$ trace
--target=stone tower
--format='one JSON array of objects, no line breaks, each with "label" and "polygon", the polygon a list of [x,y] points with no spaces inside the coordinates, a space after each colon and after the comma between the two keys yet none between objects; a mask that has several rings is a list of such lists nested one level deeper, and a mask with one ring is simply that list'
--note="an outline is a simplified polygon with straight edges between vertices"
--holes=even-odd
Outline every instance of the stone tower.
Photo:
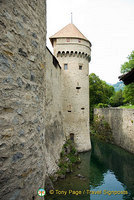
[{"label": "stone tower", "polygon": [[50,40],[54,49],[54,55],[57,59],[62,69],[62,90],[63,112],[63,126],[64,132],[67,138],[70,138],[76,142],[77,148],[79,152],[84,151],[90,150],[91,148],[89,129],[89,76],[88,78],[89,72],[89,66],[88,64],[90,60],[91,43],[89,41],[77,28],[74,24],[69,24],[66,26],[50,38]]}]

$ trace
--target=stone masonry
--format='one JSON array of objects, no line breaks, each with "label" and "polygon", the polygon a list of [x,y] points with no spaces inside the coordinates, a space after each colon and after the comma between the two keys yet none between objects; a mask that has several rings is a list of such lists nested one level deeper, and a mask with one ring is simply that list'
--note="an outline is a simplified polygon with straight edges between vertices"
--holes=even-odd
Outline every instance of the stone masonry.
[{"label": "stone masonry", "polygon": [[46,170],[44,146],[45,144],[45,122],[44,118],[45,92],[45,79],[44,74],[45,62],[46,40],[46,5],[45,0],[0,0],[0,40],[1,44],[0,57],[0,200],[19,200],[36,199],[38,189],[44,187],[45,176]]},{"label": "stone masonry", "polygon": [[109,124],[112,130],[113,134],[113,136],[115,143],[128,151],[132,153],[134,153],[134,109],[112,108],[100,108],[94,110],[94,114],[97,115],[104,116],[105,119]]},{"label": "stone masonry", "polygon": [[[85,38],[80,41],[78,33],[78,38],[72,39],[69,46],[65,44],[60,53],[55,57],[46,46],[46,0],[0,0],[0,40],[1,44],[0,55],[0,200],[28,200],[43,199],[37,195],[38,188],[44,188],[46,177],[54,173],[58,168],[57,164],[60,157],[60,153],[65,140],[74,134],[74,138],[78,151],[86,151],[91,148],[89,130],[89,91],[88,68],[88,63],[90,60],[90,42]],[[69,70],[64,72],[64,63],[69,63]],[[57,42],[64,43],[64,39]],[[65,56],[65,50],[69,48]],[[79,68],[81,65],[82,69]]]},{"label": "stone masonry", "polygon": [[54,54],[61,66],[62,70],[62,94],[63,116],[63,127],[64,133],[67,138],[73,138],[77,146],[77,149],[79,152],[91,150],[91,147],[89,129],[89,65],[91,50],[91,44],[87,38],[78,30],[74,24],[69,24],[66,26],[57,33],[50,38],[52,44],[54,49]]},{"label": "stone masonry", "polygon": [[65,135],[63,131],[63,120],[62,107],[61,88],[62,84],[61,79],[61,68],[57,60],[47,48],[46,51],[46,66],[45,70],[46,70],[45,74],[46,86],[45,110],[45,125],[46,123],[45,130],[45,144],[46,152],[45,150],[46,155],[46,159],[47,171],[48,174],[53,174],[57,169],[57,164],[60,157],[60,153],[62,149],[63,144],[65,143]]}]

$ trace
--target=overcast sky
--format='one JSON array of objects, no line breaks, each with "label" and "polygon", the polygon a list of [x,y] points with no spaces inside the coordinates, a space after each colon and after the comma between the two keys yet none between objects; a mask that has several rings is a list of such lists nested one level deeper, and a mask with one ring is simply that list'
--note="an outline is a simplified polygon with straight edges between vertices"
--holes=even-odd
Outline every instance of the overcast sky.
[{"label": "overcast sky", "polygon": [[92,44],[91,59],[89,66],[89,73],[94,73],[104,80],[109,83],[115,83],[119,81],[118,77],[120,74],[120,68],[123,63],[127,61],[127,57],[134,49],[134,0],[47,0],[47,46],[52,52],[53,50],[48,38],[64,27],[71,22],[71,11],[73,14],[73,22],[76,27],[87,37]]}]

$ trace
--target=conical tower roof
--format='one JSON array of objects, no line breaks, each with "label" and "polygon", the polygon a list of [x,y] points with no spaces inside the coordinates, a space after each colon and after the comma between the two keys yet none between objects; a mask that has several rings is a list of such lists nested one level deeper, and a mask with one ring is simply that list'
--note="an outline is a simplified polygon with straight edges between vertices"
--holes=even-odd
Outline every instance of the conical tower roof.
[{"label": "conical tower roof", "polygon": [[89,41],[78,29],[75,25],[71,23],[72,24],[69,24],[67,25],[55,34],[49,38],[52,44],[53,44],[53,39],[60,38],[74,38],[83,39],[89,42]]}]

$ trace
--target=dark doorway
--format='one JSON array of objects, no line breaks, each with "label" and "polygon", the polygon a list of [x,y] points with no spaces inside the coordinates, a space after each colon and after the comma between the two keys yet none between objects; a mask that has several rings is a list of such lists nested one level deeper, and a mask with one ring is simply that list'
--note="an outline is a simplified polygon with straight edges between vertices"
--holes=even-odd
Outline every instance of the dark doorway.
[{"label": "dark doorway", "polygon": [[74,141],[74,134],[72,133],[70,133],[70,140]]}]

